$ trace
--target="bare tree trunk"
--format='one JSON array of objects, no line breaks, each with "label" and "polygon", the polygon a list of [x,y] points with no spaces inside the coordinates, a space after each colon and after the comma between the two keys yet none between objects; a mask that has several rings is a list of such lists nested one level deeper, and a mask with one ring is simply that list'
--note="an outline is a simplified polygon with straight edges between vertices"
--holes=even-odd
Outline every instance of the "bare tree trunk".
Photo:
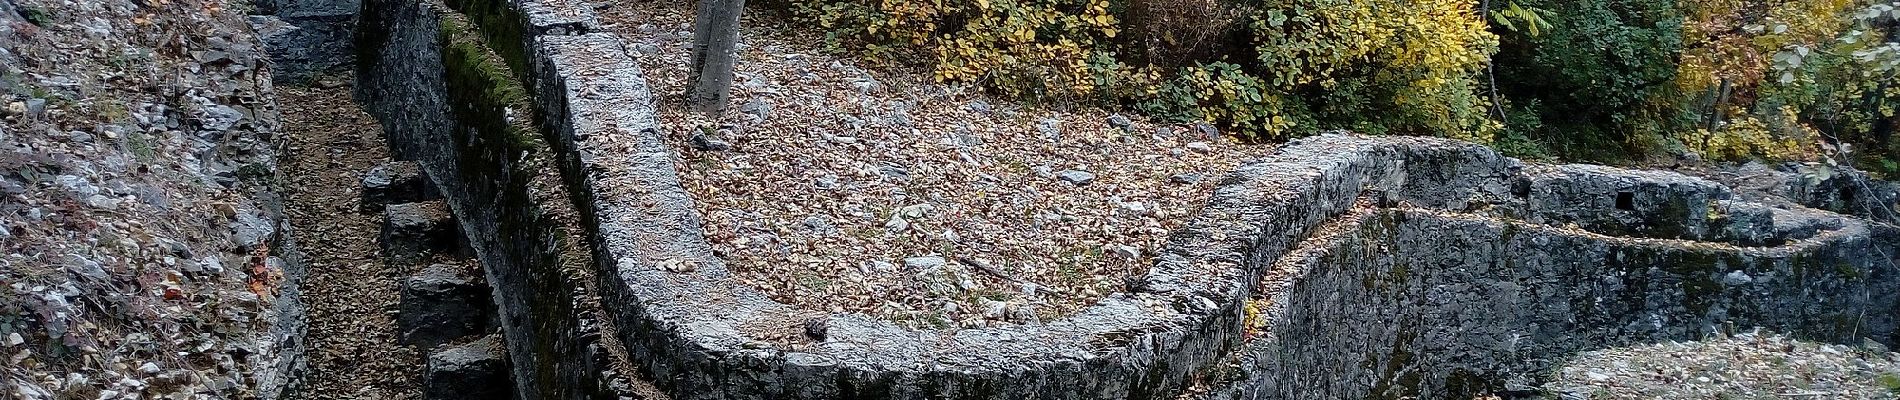
[{"label": "bare tree trunk", "polygon": [[1710,104],[1709,111],[1705,124],[1705,129],[1712,133],[1716,132],[1721,123],[1722,111],[1721,107],[1728,99],[1732,92],[1731,81],[1727,78],[1722,78],[1715,96]]},{"label": "bare tree trunk", "polygon": [[729,101],[731,84],[734,79],[735,51],[739,33],[739,21],[745,0],[699,0],[698,9],[695,16],[693,46],[690,64],[692,86],[687,93],[688,104],[697,112],[716,115],[723,111]]},{"label": "bare tree trunk", "polygon": [[[1502,105],[1502,101],[1498,93],[1498,85],[1495,76],[1495,53],[1486,59],[1486,71],[1489,82],[1489,88],[1491,104],[1492,108],[1496,115],[1500,124],[1508,124],[1508,117]],[[1487,22],[1487,30],[1489,25],[1490,15],[1490,0],[1482,0],[1480,10],[1479,18]]]}]

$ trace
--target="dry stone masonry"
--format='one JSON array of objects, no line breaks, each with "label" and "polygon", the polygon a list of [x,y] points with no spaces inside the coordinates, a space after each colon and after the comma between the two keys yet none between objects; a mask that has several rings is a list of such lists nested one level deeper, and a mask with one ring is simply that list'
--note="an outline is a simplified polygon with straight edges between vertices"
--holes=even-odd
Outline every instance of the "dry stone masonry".
[{"label": "dry stone masonry", "polygon": [[1584,166],[1527,166],[1475,145],[1436,139],[1329,136],[1302,141],[1228,176],[1201,216],[1176,235],[1149,275],[1073,316],[1041,324],[965,330],[914,330],[863,316],[794,309],[734,282],[708,246],[647,110],[626,105],[653,101],[613,37],[583,36],[541,40],[542,79],[565,83],[539,93],[585,164],[607,294],[626,343],[658,384],[680,398],[1155,398],[1172,396],[1197,376],[1210,376],[1213,398],[1451,396],[1503,391],[1572,352],[1635,342],[1696,338],[1758,325],[1823,340],[1892,339],[1895,307],[1894,228],[1827,212],[1736,201],[1724,186],[1676,174]]},{"label": "dry stone masonry", "polygon": [[348,68],[354,57],[352,42],[355,20],[361,6],[359,0],[257,0],[249,22],[263,44],[271,49],[273,65],[271,71],[273,80],[280,83],[307,84],[322,75],[335,73]]},{"label": "dry stone masonry", "polygon": [[[1729,199],[1726,187],[1676,174],[1619,170],[1594,166],[1538,166],[1517,173],[1509,196],[1491,195],[1462,212],[1404,204],[1349,212],[1272,264],[1254,297],[1259,310],[1248,326],[1261,334],[1247,341],[1213,398],[1386,398],[1413,395],[1429,398],[1456,398],[1534,387],[1534,380],[1565,357],[1580,351],[1661,341],[1696,339],[1761,327],[1825,341],[1858,342],[1862,336],[1892,343],[1898,297],[1891,291],[1900,281],[1892,263],[1897,231],[1892,227],[1809,209],[1774,209]],[[1327,136],[1293,148],[1316,146],[1371,139]]]},{"label": "dry stone masonry", "polygon": [[364,212],[377,212],[383,210],[384,205],[415,202],[440,197],[431,195],[430,184],[422,174],[419,165],[412,161],[399,161],[385,163],[372,169],[362,178],[362,203]]},{"label": "dry stone masonry", "polygon": [[487,332],[493,314],[490,289],[482,282],[457,265],[435,264],[427,267],[415,275],[404,279],[401,294],[402,298],[397,320],[403,342],[426,349],[460,338]]},{"label": "dry stone masonry", "polygon": [[[1565,356],[1594,349],[1734,333],[1758,327],[1815,341],[1894,343],[1900,302],[1900,227],[1867,219],[1737,193],[1727,185],[1674,173],[1578,165],[1529,165],[1473,144],[1440,139],[1330,135],[1300,140],[1224,176],[1202,212],[1172,236],[1148,272],[1076,313],[1055,320],[976,329],[914,329],[865,315],[802,309],[773,301],[757,289],[738,283],[709,245],[691,198],[676,173],[678,157],[659,132],[652,93],[625,42],[601,31],[589,8],[558,0],[466,1],[463,10],[485,10],[490,44],[520,70],[540,128],[547,130],[589,242],[610,341],[552,339],[593,331],[572,325],[574,311],[528,294],[562,288],[544,275],[547,232],[519,233],[539,220],[493,211],[535,207],[506,183],[522,179],[512,157],[462,143],[496,139],[453,109],[454,82],[443,82],[439,8],[409,1],[369,0],[382,14],[368,21],[383,49],[361,69],[365,102],[384,117],[404,159],[415,159],[441,192],[486,269],[503,321],[502,337],[519,397],[574,396],[561,385],[576,382],[576,346],[616,345],[659,390],[677,399],[1033,398],[1078,399],[1231,398],[1451,398],[1531,388]],[[433,364],[473,350],[437,352]]]},{"label": "dry stone masonry", "polygon": [[428,370],[425,374],[423,396],[432,399],[503,400],[514,398],[506,355],[498,337],[491,335],[466,344],[442,347],[430,354],[427,363]]}]

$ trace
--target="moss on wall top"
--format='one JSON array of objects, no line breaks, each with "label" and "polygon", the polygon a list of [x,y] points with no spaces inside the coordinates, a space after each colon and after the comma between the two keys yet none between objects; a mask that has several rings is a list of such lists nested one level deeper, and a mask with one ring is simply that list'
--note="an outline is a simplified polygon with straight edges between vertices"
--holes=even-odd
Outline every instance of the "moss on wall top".
[{"label": "moss on wall top", "polygon": [[441,21],[440,35],[445,47],[443,60],[452,109],[459,121],[473,129],[503,132],[507,140],[504,144],[517,151],[539,151],[547,147],[536,132],[532,107],[528,93],[510,64],[492,50],[490,43],[466,16],[448,12]]}]

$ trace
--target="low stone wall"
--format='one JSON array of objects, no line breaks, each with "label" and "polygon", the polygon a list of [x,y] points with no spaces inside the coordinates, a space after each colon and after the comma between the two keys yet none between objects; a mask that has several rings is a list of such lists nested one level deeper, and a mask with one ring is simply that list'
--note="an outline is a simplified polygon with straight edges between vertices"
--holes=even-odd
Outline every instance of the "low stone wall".
[{"label": "low stone wall", "polygon": [[[1662,340],[1686,340],[1753,327],[1764,327],[1818,340],[1857,341],[1863,337],[1893,342],[1900,276],[1893,259],[1900,237],[1894,228],[1825,212],[1730,200],[1730,191],[1721,185],[1672,173],[1622,170],[1597,165],[1534,166],[1509,177],[1510,196],[1475,196],[1461,205],[1385,201],[1340,218],[1293,253],[1273,260],[1257,293],[1247,330],[1256,334],[1235,357],[1239,361],[1205,371],[1215,383],[1209,398],[1461,398],[1530,386],[1553,362],[1578,351]],[[1329,136],[1298,144],[1341,158],[1390,156],[1344,154],[1328,142],[1390,141],[1394,139]],[[1324,158],[1307,156],[1268,160],[1241,169],[1284,170]],[[1240,175],[1227,186],[1280,185],[1283,177]],[[1472,175],[1464,187],[1490,187],[1490,177]],[[1383,197],[1377,187],[1368,187],[1368,198]]]},{"label": "low stone wall", "polygon": [[1900,274],[1873,256],[1877,246],[1893,251],[1891,231],[1885,244],[1875,243],[1866,225],[1854,222],[1793,245],[1749,248],[1683,241],[1619,238],[1520,222],[1413,209],[1370,211],[1349,217],[1338,235],[1314,240],[1273,267],[1289,275],[1265,284],[1260,336],[1247,344],[1233,382],[1212,398],[1468,398],[1507,389],[1509,382],[1528,383],[1569,355],[1580,351],[1668,340],[1691,340],[1758,327],[1812,339],[1857,343],[1864,336],[1893,340]]},{"label": "low stone wall", "polygon": [[[1615,193],[1600,207],[1576,207],[1589,193],[1532,192],[1561,183],[1476,145],[1434,139],[1331,136],[1293,143],[1271,158],[1244,166],[1226,179],[1203,213],[1173,237],[1151,272],[1125,293],[1112,294],[1076,314],[1043,324],[957,330],[914,330],[862,315],[802,310],[772,301],[755,289],[736,283],[706,242],[691,197],[680,187],[674,152],[661,139],[652,112],[653,97],[621,42],[612,35],[540,35],[533,46],[538,105],[581,164],[584,207],[592,210],[604,300],[629,351],[660,387],[677,397],[697,399],[830,398],[1157,398],[1174,396],[1193,376],[1238,353],[1247,321],[1246,303],[1262,275],[1294,273],[1272,267],[1317,229],[1349,212],[1360,200],[1386,206],[1480,213],[1492,208],[1515,208],[1560,223],[1588,224],[1606,232],[1657,237],[1714,237],[1709,210],[1725,205],[1720,187],[1689,181],[1645,187],[1655,178],[1600,186],[1630,192],[1625,205]],[[1367,363],[1420,345],[1389,341],[1362,350],[1306,347],[1298,351],[1335,353],[1339,358],[1254,365],[1255,376],[1224,391],[1237,396],[1280,391],[1278,372],[1315,377],[1380,372],[1387,367]],[[1302,321],[1329,321],[1324,325],[1382,341],[1401,333],[1378,330],[1403,326],[1379,318],[1411,309],[1380,306],[1369,296],[1352,310],[1295,308]],[[1454,378],[1409,362],[1385,363],[1400,368],[1388,382],[1362,378],[1329,393],[1442,393]],[[1790,261],[1796,256],[1747,256],[1740,250],[1712,250],[1707,255],[1663,253],[1619,267],[1628,270],[1679,260],[1701,267],[1726,268],[1730,256]],[[1734,305],[1792,304],[1811,309],[1839,304],[1782,291],[1735,291]],[[1701,304],[1695,313],[1668,314],[1663,332],[1700,332],[1694,322],[1743,311],[1712,311],[1717,303]],[[1625,291],[1661,304],[1686,281],[1657,278]],[[1493,386],[1488,377],[1545,365],[1506,360],[1468,380]],[[1773,326],[1811,326],[1810,321],[1777,314],[1733,320]],[[1466,325],[1414,317],[1410,332],[1447,332]],[[1584,234],[1570,239],[1606,255],[1615,237]],[[1603,208],[1628,211],[1627,220],[1563,219]],[[1601,343],[1656,338],[1613,331],[1583,331]],[[1430,270],[1437,284],[1456,280],[1459,263],[1417,267]],[[1539,266],[1585,276],[1579,266],[1592,258],[1555,256],[1567,264]],[[1809,273],[1788,277],[1815,288],[1841,278]],[[1890,322],[1861,318],[1862,335],[1891,331]],[[1573,168],[1565,173],[1625,177],[1620,170]],[[1574,301],[1567,293],[1521,294],[1537,301]],[[1409,235],[1419,254],[1448,247]],[[1326,287],[1339,276],[1312,276],[1304,288]],[[1868,240],[1865,227],[1837,230],[1837,235]],[[1523,255],[1493,248],[1488,259],[1516,259]],[[1283,321],[1267,329],[1318,329]],[[1783,268],[1768,264],[1736,267],[1759,272]],[[1507,250],[1533,255],[1543,247],[1525,245]],[[1854,268],[1873,273],[1872,261],[1862,257]],[[1648,228],[1618,233],[1625,220]],[[1881,298],[1856,304],[1871,311]],[[822,326],[823,335],[808,335],[808,326]],[[1481,225],[1461,237],[1482,237]],[[1444,342],[1438,348],[1457,348],[1465,342]],[[1257,341],[1246,346],[1248,354],[1259,353]],[[1803,257],[1819,249],[1799,248]],[[1465,254],[1446,250],[1440,258]],[[1883,276],[1865,282],[1888,284]]]},{"label": "low stone wall", "polygon": [[[1890,339],[1891,324],[1893,274],[1863,254],[1874,242],[1890,248],[1894,236],[1854,221],[1733,201],[1720,186],[1675,176],[1589,167],[1530,168],[1476,145],[1437,139],[1328,136],[1299,141],[1226,177],[1204,211],[1174,235],[1149,274],[1074,315],[1042,324],[958,330],[915,330],[867,316],[796,309],[734,281],[703,236],[699,215],[675,172],[677,161],[654,120],[654,96],[622,41],[598,30],[587,8],[561,1],[462,3],[489,24],[515,22],[523,40],[519,57],[500,51],[512,64],[524,66],[536,114],[553,136],[585,220],[609,321],[634,362],[662,389],[679,399],[880,398],[1159,398],[1176,396],[1191,380],[1241,356],[1245,366],[1215,392],[1238,398],[1311,386],[1339,396],[1409,394],[1436,396],[1498,386],[1498,379],[1549,365],[1544,360],[1586,347],[1721,331],[1727,323],[1763,325],[1821,337],[1867,336]],[[1266,314],[1249,313],[1251,299],[1260,295],[1286,302]],[[1884,304],[1887,313],[1848,321],[1827,306],[1877,312]],[[1360,219],[1347,236],[1310,237]],[[1498,314],[1502,295],[1525,311]],[[1314,259],[1306,248],[1337,250],[1341,255]],[[1781,223],[1785,215],[1801,218],[1811,230]],[[1278,333],[1246,341],[1250,327]],[[1789,283],[1808,292],[1765,286],[1769,282]],[[1708,244],[1677,239],[1731,241],[1737,244]],[[1312,258],[1311,267],[1287,264]],[[1749,247],[1780,241],[1784,247]],[[1310,341],[1261,339],[1310,337]]]},{"label": "low stone wall", "polygon": [[564,264],[587,262],[563,258],[577,256],[564,250],[577,240],[554,215],[568,205],[553,151],[525,121],[532,120],[525,95],[510,69],[481,42],[477,26],[440,4],[410,0],[366,0],[357,44],[367,49],[358,61],[357,100],[382,121],[397,158],[417,161],[445,200],[492,286],[518,399],[589,399],[601,392],[591,347],[595,339],[578,308],[579,284],[561,270]]},{"label": "low stone wall", "polygon": [[271,49],[272,79],[276,82],[286,84],[307,84],[319,75],[347,70],[352,63],[356,53],[352,38],[361,0],[258,0],[249,21],[263,43]]},{"label": "low stone wall", "polygon": [[1736,167],[1703,172],[1709,178],[1733,187],[1745,200],[1796,204],[1893,224],[1900,224],[1900,182],[1873,180],[1863,172],[1834,168],[1823,176],[1811,167],[1791,162],[1772,166],[1758,163],[1751,163]]},{"label": "low stone wall", "polygon": [[1732,195],[1728,188],[1709,181],[1666,172],[1628,170],[1590,165],[1542,166],[1526,174],[1519,183],[1525,190],[1521,218],[1530,222],[1549,225],[1575,224],[1586,230],[1610,235],[1655,238],[1708,240],[1719,236],[1712,211],[1718,208],[1717,201],[1730,199]]}]

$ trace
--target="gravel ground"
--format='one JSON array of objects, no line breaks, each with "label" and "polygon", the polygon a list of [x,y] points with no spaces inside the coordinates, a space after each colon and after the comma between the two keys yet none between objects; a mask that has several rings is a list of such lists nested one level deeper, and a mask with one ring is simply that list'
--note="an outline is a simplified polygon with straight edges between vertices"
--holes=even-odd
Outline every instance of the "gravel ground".
[{"label": "gravel ground", "polygon": [[371,168],[387,160],[387,151],[378,124],[351,101],[349,87],[321,88],[279,88],[279,102],[283,105],[284,129],[290,143],[285,154],[287,215],[295,229],[292,234],[308,256],[310,272],[305,283],[305,300],[309,309],[310,368],[305,391],[308,399],[419,399],[418,384],[423,358],[414,347],[397,344],[398,332],[394,317],[398,304],[400,279],[410,272],[383,263],[377,239],[382,216],[358,212],[361,176]]},{"label": "gravel ground", "polygon": [[754,9],[748,17],[732,106],[717,122],[687,112],[677,101],[685,89],[691,3],[603,2],[596,4],[604,20],[630,43],[662,101],[660,119],[682,159],[682,176],[704,217],[709,237],[737,277],[784,302],[811,309],[870,313],[914,326],[970,327],[1044,320],[1076,310],[1122,287],[1124,278],[1143,273],[1168,234],[1200,208],[1218,177],[1242,161],[1263,155],[1270,147],[1229,144],[1208,127],[1165,127],[1095,109],[1064,111],[1024,108],[969,88],[928,83],[918,74],[862,69],[847,59],[825,55],[814,32],[780,28],[794,25]]},{"label": "gravel ground", "polygon": [[1900,354],[1893,353],[1878,345],[1850,346],[1805,342],[1770,333],[1755,332],[1727,338],[1685,343],[1665,343],[1587,352],[1562,365],[1554,381],[1544,386],[1554,398],[1575,399],[1900,399]]}]

